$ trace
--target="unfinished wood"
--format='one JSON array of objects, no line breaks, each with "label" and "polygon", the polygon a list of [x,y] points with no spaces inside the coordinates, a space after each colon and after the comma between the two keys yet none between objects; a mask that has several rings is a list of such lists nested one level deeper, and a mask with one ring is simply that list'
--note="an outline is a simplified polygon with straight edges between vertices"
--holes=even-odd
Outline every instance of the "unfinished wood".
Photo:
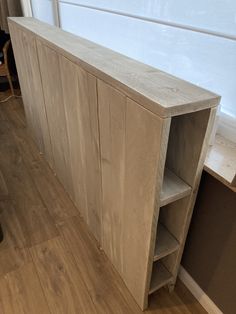
[{"label": "unfinished wood", "polygon": [[217,134],[213,146],[209,147],[206,159],[204,165],[204,169],[216,178],[236,192],[236,144],[232,142]]},{"label": "unfinished wood", "polygon": [[199,160],[201,153],[204,141],[205,134],[208,126],[208,122],[211,112],[210,108],[205,110],[191,113],[175,117],[172,118],[171,125],[168,147],[166,163],[166,167],[170,170],[185,182],[192,187],[195,180],[196,174],[196,169],[198,168]]},{"label": "unfinished wood", "polygon": [[164,206],[170,203],[186,196],[190,194],[191,192],[191,187],[182,180],[176,176],[173,172],[166,168],[165,170],[162,188],[161,195],[160,199],[161,198],[160,202],[161,206]]},{"label": "unfinished wood", "polygon": [[101,240],[101,181],[100,156],[98,122],[97,92],[96,85],[96,78],[89,74],[79,67],[65,58],[60,56],[60,67],[62,75],[63,97],[65,110],[70,156],[75,201],[83,216],[97,240]]},{"label": "unfinished wood", "polygon": [[[145,297],[147,269],[149,254],[149,248],[153,230],[153,217],[158,216],[154,209],[156,180],[158,171],[164,172],[164,159],[158,153],[162,144],[164,153],[165,142],[161,141],[165,125],[162,120],[109,86],[98,80],[98,95],[100,130],[101,154],[103,195],[102,230],[102,246],[136,299],[139,305],[143,308],[145,301]],[[157,180],[162,181],[161,173]],[[151,135],[155,133],[155,138]]]},{"label": "unfinished wood", "polygon": [[59,237],[35,246],[30,249],[37,271],[38,275],[46,297],[51,313],[96,313],[95,307],[91,299],[73,258],[67,247],[64,243],[62,238]]},{"label": "unfinished wood", "polygon": [[155,247],[154,256],[154,261],[156,261],[161,258],[172,253],[178,249],[179,248],[179,244],[178,242],[172,234],[160,223],[159,222],[157,229],[157,234]]},{"label": "unfinished wood", "polygon": [[39,281],[33,264],[32,262],[25,265],[21,268],[6,275],[4,278],[0,279],[0,305],[1,313],[4,314],[26,313],[43,314],[51,313],[49,309],[46,301]]},{"label": "unfinished wood", "polygon": [[[18,65],[20,63],[18,72],[22,86],[24,102],[26,108],[26,112],[28,112],[31,119],[31,124],[29,124],[33,130],[33,136],[37,144],[40,151],[44,154],[46,159],[52,168],[53,166],[53,159],[51,145],[51,140],[50,138],[45,108],[43,92],[37,52],[36,45],[35,37],[29,34],[26,34],[20,30],[14,28],[12,42],[13,40],[13,48],[17,51],[16,55],[20,54],[20,60],[16,60]],[[25,91],[25,86],[27,88]]]},{"label": "unfinished wood", "polygon": [[[162,260],[167,269],[172,269],[174,284],[178,268],[196,194],[204,157],[203,151],[208,142],[208,125],[212,126],[211,108],[218,104],[219,97],[209,92],[118,54],[96,44],[69,34],[31,19],[11,19],[12,33],[19,31],[33,39],[36,45],[49,133],[51,141],[55,172],[74,202],[80,209],[86,222],[142,309],[146,308],[150,285],[160,207],[169,203],[174,204],[181,200],[180,214],[176,224],[177,236],[166,223],[166,226],[181,244],[178,250]],[[24,86],[28,111],[27,119],[30,120],[32,132],[40,138],[42,130],[37,124],[38,114],[32,105],[34,91],[29,89],[29,79]],[[41,210],[42,203],[29,201],[30,209],[36,212]],[[33,74],[20,66],[23,76],[33,76]],[[165,165],[173,174],[167,172],[163,183]],[[20,44],[20,54],[24,53],[24,45]],[[50,223],[45,229],[50,235],[51,228]],[[43,221],[45,217],[37,216],[37,221]],[[32,192],[27,186],[30,198]],[[40,187],[42,198],[46,200]],[[172,264],[168,262],[168,258],[173,260]],[[21,205],[21,196],[18,194]],[[28,157],[23,154],[26,161]]]},{"label": "unfinished wood", "polygon": [[152,277],[150,287],[149,294],[151,294],[163,286],[164,286],[169,283],[172,279],[172,275],[171,274],[160,261],[153,263]]},{"label": "unfinished wood", "polygon": [[59,48],[61,54],[80,65],[87,71],[99,78],[115,87],[148,109],[162,117],[171,117],[169,116],[207,108],[217,105],[219,100],[219,96],[185,81],[179,79],[157,69],[139,62],[106,48],[57,28],[30,18],[10,18],[9,23],[17,26],[34,33],[53,48]]},{"label": "unfinished wood", "polygon": [[63,99],[62,90],[61,75],[59,65],[59,58],[57,54],[54,50],[50,49],[37,40],[37,46],[40,66],[45,100],[45,105],[47,114],[49,130],[50,131],[52,148],[54,160],[55,171],[59,179],[62,183],[71,197],[74,199],[71,164],[70,160],[68,139]]},{"label": "unfinished wood", "polygon": [[[202,131],[201,141],[198,137],[198,142],[196,142],[196,146],[192,150],[196,152],[196,147],[198,150],[199,158],[195,162],[195,175],[192,174],[193,169],[186,168],[184,171],[184,167],[180,167],[181,174],[186,178],[191,178],[193,175],[192,189],[190,196],[180,200],[173,204],[172,211],[172,215],[169,214],[169,221],[172,221],[172,226],[168,225],[168,229],[172,232],[172,228],[175,228],[179,234],[177,235],[173,232],[172,234],[176,236],[180,243],[180,247],[177,252],[169,256],[164,258],[163,262],[165,266],[173,275],[173,281],[170,286],[170,290],[172,290],[177,277],[178,271],[189,227],[193,211],[201,176],[202,171],[208,148],[208,145],[211,134],[215,119],[216,112],[216,108],[212,108],[209,112],[201,111],[196,114],[192,121],[193,125],[199,125],[202,120],[201,127],[199,130],[199,137],[200,135]],[[190,136],[190,131],[193,133],[192,138],[196,137],[197,130],[193,128],[189,128],[188,136]],[[179,216],[175,215],[173,209],[174,208],[179,211]],[[186,146],[190,145],[190,139],[184,141]],[[173,227],[174,217],[176,217],[175,225],[176,225],[180,228]],[[179,142],[176,137],[177,144]],[[185,121],[186,125],[189,122]],[[193,153],[190,151],[191,155]],[[193,166],[193,162],[191,165]]]},{"label": "unfinished wood", "polygon": [[14,54],[17,66],[17,71],[19,78],[24,106],[26,118],[27,118],[27,125],[31,133],[31,135],[39,147],[39,142],[37,139],[37,133],[38,133],[36,129],[37,123],[34,123],[34,118],[32,110],[32,106],[31,103],[33,102],[32,95],[30,87],[29,77],[27,71],[28,68],[26,62],[24,49],[23,36],[23,30],[21,30],[15,25],[8,25],[11,33],[11,37]]}]

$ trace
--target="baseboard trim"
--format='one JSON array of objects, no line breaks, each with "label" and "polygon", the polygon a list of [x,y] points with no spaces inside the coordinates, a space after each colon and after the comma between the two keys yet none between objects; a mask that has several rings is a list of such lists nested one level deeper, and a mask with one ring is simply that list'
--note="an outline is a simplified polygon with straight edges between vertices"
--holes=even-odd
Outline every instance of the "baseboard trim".
[{"label": "baseboard trim", "polygon": [[223,314],[223,313],[216,305],[207,295],[194,280],[185,269],[181,266],[180,265],[179,275],[178,275],[180,279],[193,295],[206,311],[211,314]]}]

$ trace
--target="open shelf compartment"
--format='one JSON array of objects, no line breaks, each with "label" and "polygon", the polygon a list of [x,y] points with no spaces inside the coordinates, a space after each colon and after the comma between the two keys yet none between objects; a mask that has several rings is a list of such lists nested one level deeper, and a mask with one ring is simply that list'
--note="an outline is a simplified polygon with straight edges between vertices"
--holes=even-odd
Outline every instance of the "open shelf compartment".
[{"label": "open shelf compartment", "polygon": [[160,223],[158,224],[156,241],[154,255],[154,261],[156,261],[174,252],[179,248],[179,244],[178,242],[172,234]]},{"label": "open shelf compartment", "polygon": [[191,193],[191,187],[167,168],[165,168],[163,183],[161,192],[160,201],[160,206],[164,206],[168,204],[177,200],[185,197]]},{"label": "open shelf compartment", "polygon": [[168,271],[162,263],[161,261],[158,261],[153,264],[153,267],[151,281],[149,292],[150,295],[160,288],[171,282],[173,278],[172,274]]}]

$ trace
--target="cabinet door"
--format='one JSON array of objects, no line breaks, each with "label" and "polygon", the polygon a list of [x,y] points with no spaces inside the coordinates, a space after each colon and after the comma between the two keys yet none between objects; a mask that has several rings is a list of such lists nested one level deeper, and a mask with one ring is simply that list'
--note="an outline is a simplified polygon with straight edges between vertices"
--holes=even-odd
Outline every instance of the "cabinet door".
[{"label": "cabinet door", "polygon": [[42,79],[43,90],[45,101],[45,106],[47,115],[53,155],[54,161],[55,173],[73,200],[74,198],[74,194],[72,180],[72,171],[71,167],[66,122],[62,90],[61,75],[59,65],[59,55],[53,50],[37,40],[37,44],[40,67]]},{"label": "cabinet door", "polygon": [[62,85],[69,144],[69,150],[71,158],[72,174],[73,185],[75,196],[75,201],[88,225],[91,231],[100,243],[101,199],[101,182],[100,159],[98,124],[97,103],[97,99],[96,78],[85,71],[64,57],[60,56],[60,67],[62,75]]},{"label": "cabinet door", "polygon": [[101,155],[102,177],[103,206],[102,215],[102,247],[124,280],[139,305],[144,308],[147,298],[150,268],[153,261],[149,261],[150,248],[153,243],[152,237],[155,232],[158,209],[155,205],[156,189],[160,189],[162,179],[170,120],[163,120],[103,82],[98,80],[98,97]]}]

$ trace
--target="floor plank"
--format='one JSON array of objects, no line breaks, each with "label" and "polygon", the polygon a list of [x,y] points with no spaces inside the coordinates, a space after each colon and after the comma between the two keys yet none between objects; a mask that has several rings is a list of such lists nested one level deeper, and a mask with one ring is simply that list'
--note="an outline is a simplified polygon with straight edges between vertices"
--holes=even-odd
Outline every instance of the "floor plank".
[{"label": "floor plank", "polygon": [[72,314],[83,313],[88,314],[97,312],[81,277],[71,253],[64,244],[62,238],[58,237],[35,246],[30,249],[38,274],[50,308],[51,312],[56,314],[61,313],[68,313]]},{"label": "floor plank", "polygon": [[0,280],[0,306],[1,314],[24,314],[28,313],[41,314],[45,314],[50,313],[49,309],[42,290],[34,267],[33,263],[28,263],[18,270],[10,273]]},{"label": "floor plank", "polygon": [[59,235],[57,229],[47,209],[44,205],[36,189],[32,179],[28,173],[26,167],[14,141],[13,136],[9,133],[0,136],[0,167],[4,177],[9,193],[9,195],[16,209],[15,213],[19,220],[27,242],[28,247]]},{"label": "floor plank", "polygon": [[83,221],[78,217],[66,221],[63,225],[60,226],[60,230],[66,240],[67,245],[70,249],[75,259],[81,275],[85,283],[95,305],[99,313],[142,313],[136,304],[137,303],[132,302],[133,308],[125,301],[126,294],[129,294],[124,284],[117,285],[117,279],[118,275],[115,271],[105,255],[100,250],[94,237],[89,232]]},{"label": "floor plank", "polygon": [[29,135],[25,129],[19,130],[13,130],[13,135],[21,155],[24,161],[27,166],[29,172],[42,199],[50,214],[54,219],[55,223],[59,223],[70,217],[78,215],[79,213],[77,209],[72,202],[62,186],[59,182],[55,176],[52,171],[42,158],[43,158],[39,153],[35,144],[32,140],[29,139]]}]

